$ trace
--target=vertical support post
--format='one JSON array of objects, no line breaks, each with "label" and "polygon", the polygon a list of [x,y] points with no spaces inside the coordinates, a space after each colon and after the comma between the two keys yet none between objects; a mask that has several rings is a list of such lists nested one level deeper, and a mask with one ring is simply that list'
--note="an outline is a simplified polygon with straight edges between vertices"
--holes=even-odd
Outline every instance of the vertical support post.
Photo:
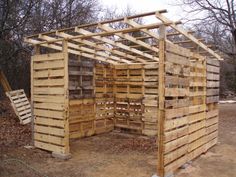
[{"label": "vertical support post", "polygon": [[68,60],[68,41],[64,40],[63,43],[62,50],[63,48],[64,58],[64,73],[65,71],[64,80],[64,100],[65,108],[64,112],[65,130],[65,138],[64,136],[65,144],[65,154],[69,154],[70,150],[69,143],[69,87],[69,79],[68,66],[69,68],[68,62],[69,58]]},{"label": "vertical support post", "polygon": [[161,25],[159,29],[160,30],[159,47],[159,67],[158,72],[159,76],[158,83],[158,98],[159,96],[158,105],[158,165],[157,163],[158,170],[158,174],[160,177],[164,177],[164,132],[165,111],[165,54],[166,30],[165,25]]},{"label": "vertical support post", "polygon": [[[32,115],[31,119],[32,135],[32,143],[31,143],[34,147],[34,62],[32,56],[31,59],[31,88],[30,92],[31,96],[31,115]],[[39,45],[35,45],[34,48],[34,55],[40,55],[40,47]]]},{"label": "vertical support post", "polygon": [[204,110],[205,128],[205,151],[204,153],[208,152],[207,151],[206,142],[207,144],[206,140],[206,136],[207,136],[206,132],[207,128],[206,125],[207,125],[206,123],[207,119],[206,115],[207,117],[207,105],[206,101],[207,97],[207,57],[204,57],[203,63],[204,67],[203,71],[202,69],[204,77],[201,79],[205,79],[204,80],[203,82],[205,83],[203,87],[203,94],[204,100],[203,98]]}]

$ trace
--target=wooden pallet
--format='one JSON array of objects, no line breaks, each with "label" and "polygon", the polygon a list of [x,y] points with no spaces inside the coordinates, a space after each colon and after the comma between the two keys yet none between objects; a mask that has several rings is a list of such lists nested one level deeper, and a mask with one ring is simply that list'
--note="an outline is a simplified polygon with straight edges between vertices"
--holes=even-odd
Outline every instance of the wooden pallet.
[{"label": "wooden pallet", "polygon": [[6,94],[9,98],[11,102],[11,104],[14,110],[20,121],[21,122],[19,123],[24,125],[30,122],[31,122],[32,113],[31,112],[31,106],[25,93],[23,89],[19,89],[21,90],[17,90],[6,92]]}]

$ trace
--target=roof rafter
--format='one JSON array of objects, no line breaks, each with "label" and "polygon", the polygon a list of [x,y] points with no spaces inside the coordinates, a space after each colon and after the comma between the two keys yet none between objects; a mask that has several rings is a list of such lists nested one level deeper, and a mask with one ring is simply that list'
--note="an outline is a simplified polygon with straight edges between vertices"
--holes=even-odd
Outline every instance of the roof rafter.
[{"label": "roof rafter", "polygon": [[[198,45],[209,53],[215,57],[219,60],[223,60],[219,55],[209,48],[204,44],[197,39],[192,35],[185,31],[183,28],[179,27],[175,24],[171,24],[170,26],[174,29],[179,32],[192,41]],[[170,20],[164,16],[159,12],[157,11],[155,16],[164,23],[170,22]]]},{"label": "roof rafter", "polygon": [[[104,37],[98,36],[93,36],[92,38],[102,41],[111,45],[114,46],[121,48],[125,50],[127,50],[144,57],[144,58],[148,58],[149,59],[158,61],[158,58],[156,57],[151,56],[153,55],[147,54],[145,53],[136,49],[134,49],[121,43],[117,43],[110,39]],[[92,34],[94,33],[78,28],[80,29],[76,29],[76,32],[83,34]],[[135,59],[144,63],[146,62],[146,61],[142,59],[137,58]]]},{"label": "roof rafter", "polygon": [[[78,45],[68,42],[68,47],[69,47],[79,50],[90,53],[94,55],[100,56],[101,57],[105,57],[107,61],[109,59],[111,60],[115,60],[113,61],[118,62],[131,63],[130,61],[126,60],[122,60],[118,57],[111,55],[111,56],[104,52],[98,51],[94,50],[96,49],[90,49],[92,48],[85,47]],[[55,39],[46,35],[40,35],[39,38],[49,41]],[[62,42],[58,41],[60,42],[55,42],[58,44],[62,45]]]},{"label": "roof rafter", "polygon": [[[148,49],[150,49],[154,51],[155,52],[159,52],[159,49],[144,42],[139,40],[132,36],[128,34],[120,33],[116,33],[114,34],[124,39],[128,39],[127,40],[137,44]],[[99,25],[98,27],[108,32],[114,31],[116,30],[108,26],[103,25]]]},{"label": "roof rafter", "polygon": [[[88,58],[101,61],[110,63],[111,64],[118,64],[117,62],[109,60],[107,60],[102,57],[90,54],[83,52],[70,49],[68,49],[68,52],[72,54],[83,56]],[[62,50],[62,46],[54,45],[56,44],[44,43],[46,44],[41,44],[41,46],[57,50]],[[33,44],[38,45],[37,42],[39,41],[32,39],[27,39],[28,41],[29,42]]]}]

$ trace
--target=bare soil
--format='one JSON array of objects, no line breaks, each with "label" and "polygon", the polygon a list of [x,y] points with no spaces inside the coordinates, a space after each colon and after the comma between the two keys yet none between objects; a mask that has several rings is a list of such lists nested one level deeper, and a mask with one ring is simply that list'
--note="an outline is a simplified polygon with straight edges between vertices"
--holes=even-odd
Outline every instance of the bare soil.
[{"label": "bare soil", "polygon": [[[65,161],[53,158],[49,152],[38,149],[28,149],[23,146],[31,144],[31,138],[30,125],[22,126],[12,112],[11,108],[6,106],[8,102],[0,102],[0,177],[89,177],[149,177],[156,173],[156,165],[157,159],[155,139],[150,139],[142,136],[130,135],[114,132],[77,140],[71,142],[71,150],[73,157],[69,160]],[[236,104],[225,104],[220,106],[220,114],[219,141],[218,145],[213,147],[209,152],[193,161],[191,164],[184,169],[179,170],[175,176],[180,177],[232,177],[236,176]]]}]

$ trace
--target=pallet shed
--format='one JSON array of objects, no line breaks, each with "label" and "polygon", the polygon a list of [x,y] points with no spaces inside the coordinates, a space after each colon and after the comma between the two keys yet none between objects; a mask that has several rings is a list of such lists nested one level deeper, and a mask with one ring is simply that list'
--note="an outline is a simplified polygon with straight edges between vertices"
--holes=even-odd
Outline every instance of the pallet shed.
[{"label": "pallet shed", "polygon": [[[178,22],[174,22],[166,18],[163,14],[166,10],[153,12],[96,23],[52,31],[26,37],[25,42],[32,44],[35,48],[35,53],[32,57],[31,70],[31,92],[34,120],[34,145],[39,148],[65,155],[70,153],[70,139],[83,137],[111,131],[116,128],[149,136],[156,136],[158,144],[157,154],[158,158],[157,166],[158,174],[162,177],[173,172],[185,163],[197,157],[217,143],[218,127],[219,71],[219,60],[223,59],[200,40],[194,37],[191,33],[178,26]],[[147,18],[155,19],[155,23],[147,23],[141,24],[136,21],[139,17],[143,21]]]}]

